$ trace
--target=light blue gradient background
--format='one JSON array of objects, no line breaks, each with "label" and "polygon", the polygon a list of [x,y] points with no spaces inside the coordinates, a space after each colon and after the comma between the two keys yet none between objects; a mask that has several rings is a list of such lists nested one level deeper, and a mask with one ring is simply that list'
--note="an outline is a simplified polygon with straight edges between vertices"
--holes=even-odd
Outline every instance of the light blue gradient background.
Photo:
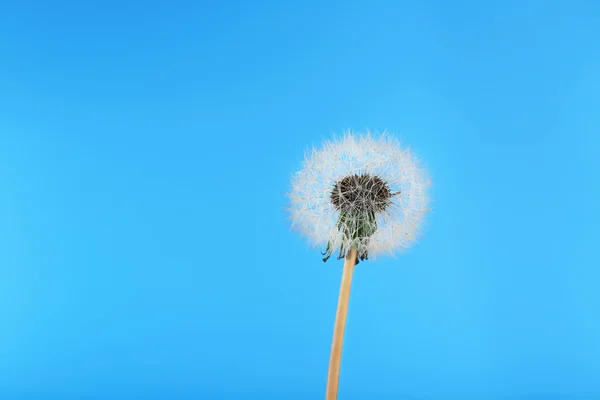
[{"label": "light blue gradient background", "polygon": [[405,255],[361,264],[355,273],[340,385],[340,399],[600,399],[600,259],[599,255],[600,3],[593,1],[369,1],[359,2],[47,1],[0,1],[0,399],[322,399],[342,264],[333,260],[324,265],[319,252],[290,230],[284,210],[290,175],[300,168],[304,150],[348,128],[394,131],[423,158],[434,180],[432,209],[423,239]]}]

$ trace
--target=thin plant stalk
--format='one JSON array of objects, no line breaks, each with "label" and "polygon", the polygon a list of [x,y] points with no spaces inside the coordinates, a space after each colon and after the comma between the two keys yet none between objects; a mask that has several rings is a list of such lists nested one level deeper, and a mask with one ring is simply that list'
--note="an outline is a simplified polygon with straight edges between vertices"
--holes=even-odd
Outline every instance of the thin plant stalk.
[{"label": "thin plant stalk", "polygon": [[328,376],[326,392],[326,400],[337,400],[338,394],[338,389],[344,334],[348,309],[352,279],[357,256],[356,248],[352,248],[345,258],[339,295],[335,322],[331,350]]}]

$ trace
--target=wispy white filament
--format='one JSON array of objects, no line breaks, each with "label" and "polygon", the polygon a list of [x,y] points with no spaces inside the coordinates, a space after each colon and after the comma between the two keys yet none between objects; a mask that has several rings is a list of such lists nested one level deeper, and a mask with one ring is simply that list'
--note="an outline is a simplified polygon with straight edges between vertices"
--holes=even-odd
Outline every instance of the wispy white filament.
[{"label": "wispy white filament", "polygon": [[[343,137],[325,142],[321,150],[313,149],[305,158],[302,169],[292,177],[292,190],[288,195],[291,203],[289,208],[293,228],[305,234],[315,246],[325,246],[329,243],[334,249],[355,247],[359,255],[366,254],[373,257],[383,253],[393,254],[394,250],[399,250],[410,247],[417,239],[428,204],[427,190],[430,182],[424,170],[419,167],[418,161],[408,148],[401,148],[397,139],[385,133],[375,138],[370,133],[362,134],[347,132]],[[391,205],[376,215],[377,231],[369,238],[361,238],[357,241],[338,228],[339,212],[332,203],[331,196],[335,183],[348,176],[363,173],[377,176],[387,183],[392,193],[399,192],[399,194],[390,198]]]}]

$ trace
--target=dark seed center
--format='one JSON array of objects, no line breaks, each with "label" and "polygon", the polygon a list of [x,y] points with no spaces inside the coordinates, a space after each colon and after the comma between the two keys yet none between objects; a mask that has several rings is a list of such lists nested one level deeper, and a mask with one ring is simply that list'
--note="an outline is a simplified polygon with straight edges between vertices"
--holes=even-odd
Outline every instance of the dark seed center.
[{"label": "dark seed center", "polygon": [[391,198],[393,194],[386,182],[377,176],[368,174],[355,174],[346,177],[335,183],[334,187],[331,193],[331,201],[337,210],[352,211],[377,212],[385,210],[391,203]]}]

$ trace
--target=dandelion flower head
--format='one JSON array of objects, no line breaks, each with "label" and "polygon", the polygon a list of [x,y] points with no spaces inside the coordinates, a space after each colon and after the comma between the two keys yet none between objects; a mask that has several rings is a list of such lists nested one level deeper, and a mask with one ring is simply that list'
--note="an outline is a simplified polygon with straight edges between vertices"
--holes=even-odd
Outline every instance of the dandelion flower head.
[{"label": "dandelion flower head", "polygon": [[324,262],[328,259],[334,250],[339,250],[339,258],[343,258],[352,247],[357,251],[357,262],[382,253],[389,253],[409,247],[416,241],[421,230],[423,218],[427,211],[429,179],[416,158],[408,148],[402,148],[396,138],[385,133],[377,137],[370,135],[347,132],[343,137],[325,142],[321,150],[313,149],[305,158],[302,169],[293,176],[291,193],[287,194],[291,202],[289,209],[293,227],[303,233],[316,246],[326,246]]}]

